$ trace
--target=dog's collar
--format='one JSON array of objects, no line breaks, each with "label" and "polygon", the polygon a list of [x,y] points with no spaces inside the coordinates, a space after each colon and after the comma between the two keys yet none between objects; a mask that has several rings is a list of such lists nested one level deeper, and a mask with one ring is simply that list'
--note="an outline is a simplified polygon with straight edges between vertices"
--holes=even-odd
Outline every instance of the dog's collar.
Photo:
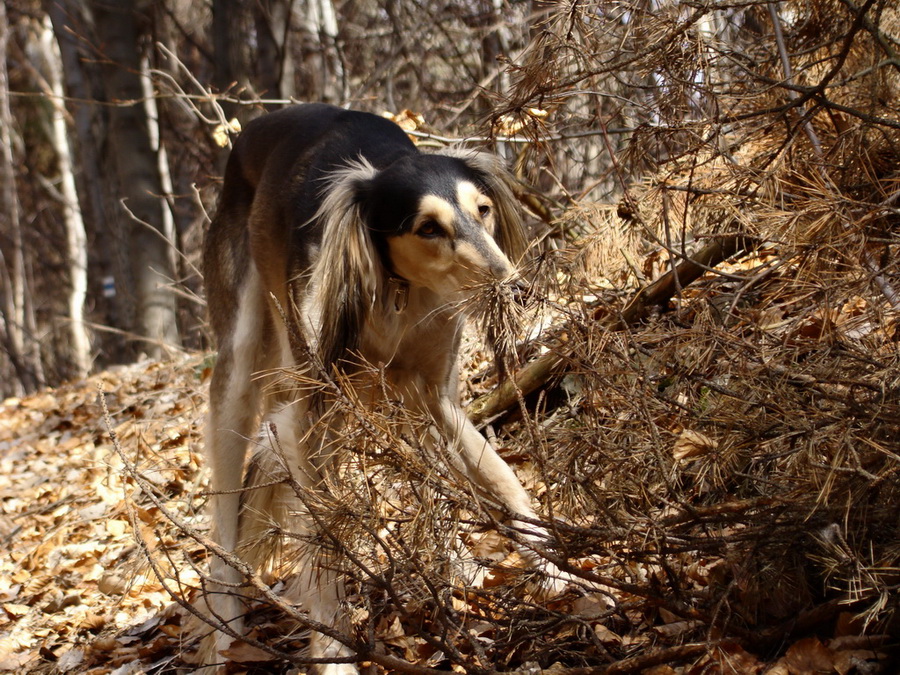
[{"label": "dog's collar", "polygon": [[403,312],[407,308],[409,296],[409,282],[399,277],[391,276],[388,280],[388,287],[394,311],[399,314]]}]

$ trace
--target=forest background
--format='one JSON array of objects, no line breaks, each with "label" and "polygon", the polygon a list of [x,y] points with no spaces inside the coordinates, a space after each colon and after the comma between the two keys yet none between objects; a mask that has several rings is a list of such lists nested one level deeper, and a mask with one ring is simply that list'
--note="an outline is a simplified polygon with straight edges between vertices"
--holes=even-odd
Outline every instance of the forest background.
[{"label": "forest background", "polygon": [[[571,669],[678,667],[683,672],[890,672],[900,573],[900,384],[897,250],[900,213],[900,12],[892,0],[602,1],[478,0],[438,3],[403,0],[157,0],[5,0],[0,7],[0,390],[6,397],[4,431],[35,439],[25,451],[11,439],[10,480],[54,452],[60,418],[46,415],[92,372],[136,388],[118,411],[150,418],[165,379],[196,395],[202,385],[183,381],[209,343],[197,264],[203,232],[213,211],[230,140],[248,119],[290,101],[325,101],[391,115],[425,148],[464,140],[502,155],[521,182],[518,192],[535,242],[526,271],[533,284],[533,327],[520,337],[518,387],[502,387],[476,346],[467,355],[464,395],[474,419],[495,426],[511,460],[542,503],[558,560],[590,588],[605,587],[614,604],[580,601],[538,602],[501,574],[493,587],[468,596],[434,559],[406,556],[403,536],[382,542],[378,518],[407,523],[351,492],[322,509],[341,516],[333,531],[397,552],[389,581],[355,573],[384,596],[359,622],[407,664],[480,670],[536,664]],[[122,484],[136,489],[144,527],[166,532],[184,548],[184,531],[158,509],[153,484],[191,513],[203,511],[195,459],[189,472],[140,433],[126,434],[117,418],[118,437],[86,431],[76,448],[112,451],[127,437]],[[411,513],[412,540],[429,548],[464,521],[493,522],[467,491],[429,485],[454,508],[424,509],[415,457],[384,459],[397,430],[380,418],[380,439],[359,434],[358,456],[385,463],[377,473]],[[60,653],[58,645],[38,648],[28,603],[47,602],[44,589],[21,581],[6,614],[29,635],[30,660]],[[143,359],[190,361],[137,393],[142,384],[105,369]],[[2,497],[10,519],[30,517],[67,500],[50,490],[24,505],[14,481]],[[153,433],[200,450],[193,422],[170,416]],[[19,568],[38,569],[34,551],[21,557],[22,535],[15,528],[4,540]],[[67,433],[104,412],[83,402],[64,416]],[[142,483],[141,460],[179,479]],[[94,624],[75,630],[71,643],[96,645]],[[164,556],[177,578],[170,551],[151,547],[128,555]],[[24,436],[19,411],[42,411]],[[164,658],[178,661],[193,649],[180,641]],[[68,531],[35,518],[35,532]]]}]

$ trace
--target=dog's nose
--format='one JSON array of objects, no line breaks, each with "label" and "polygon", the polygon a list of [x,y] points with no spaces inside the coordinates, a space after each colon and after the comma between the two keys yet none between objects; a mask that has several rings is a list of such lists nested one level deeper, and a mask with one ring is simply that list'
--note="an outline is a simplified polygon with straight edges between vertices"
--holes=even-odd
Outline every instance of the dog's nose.
[{"label": "dog's nose", "polygon": [[496,279],[506,281],[518,276],[516,268],[494,241],[488,241],[485,246],[485,256],[489,273]]},{"label": "dog's nose", "polygon": [[490,261],[489,269],[491,274],[495,279],[504,280],[510,277],[516,272],[507,259],[503,258]]},{"label": "dog's nose", "polygon": [[518,303],[522,305],[526,305],[531,300],[534,293],[534,289],[533,285],[521,277],[517,277],[509,282],[513,296]]}]

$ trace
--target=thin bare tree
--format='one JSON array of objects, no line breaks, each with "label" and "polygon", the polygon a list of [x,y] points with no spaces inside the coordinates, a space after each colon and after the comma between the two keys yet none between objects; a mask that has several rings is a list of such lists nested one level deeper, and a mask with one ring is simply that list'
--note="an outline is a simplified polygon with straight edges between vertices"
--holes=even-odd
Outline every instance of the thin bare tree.
[{"label": "thin bare tree", "polygon": [[3,57],[0,67],[0,186],[0,203],[2,207],[0,222],[4,221],[2,229],[7,233],[10,243],[6,253],[0,250],[2,297],[3,336],[8,359],[17,376],[16,386],[17,393],[34,389],[43,382],[39,352],[27,337],[28,291],[25,248],[23,240],[20,203],[16,188],[15,168],[17,164],[14,151],[13,116],[10,107],[9,79],[6,56],[10,36],[5,4],[0,2],[0,53]]},{"label": "thin bare tree", "polygon": [[69,331],[71,338],[71,359],[77,376],[84,377],[91,369],[91,343],[85,319],[85,303],[88,290],[88,270],[87,235],[75,181],[75,159],[66,120],[61,54],[54,35],[50,18],[46,15],[40,23],[38,43],[40,47],[45,82],[44,87],[50,106],[50,121],[48,125],[48,137],[57,157],[59,174],[59,199],[66,232],[66,257],[71,287],[68,300],[69,316]]},{"label": "thin bare tree", "polygon": [[136,3],[131,0],[104,0],[92,3],[97,39],[105,58],[99,67],[106,85],[109,114],[108,138],[105,158],[110,176],[115,178],[122,201],[122,208],[117,215],[117,226],[130,272],[137,308],[134,328],[146,341],[143,348],[152,357],[162,356],[168,347],[179,346],[176,299],[169,287],[174,277],[169,240],[165,236],[162,195],[163,191],[156,155],[153,150],[141,76],[140,32],[138,23]]}]

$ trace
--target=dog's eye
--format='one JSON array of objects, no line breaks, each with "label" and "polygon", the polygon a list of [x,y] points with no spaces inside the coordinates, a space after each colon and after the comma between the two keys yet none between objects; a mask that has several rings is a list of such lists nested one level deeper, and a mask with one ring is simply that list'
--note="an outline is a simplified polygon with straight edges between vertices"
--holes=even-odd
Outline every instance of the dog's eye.
[{"label": "dog's eye", "polygon": [[478,208],[479,214],[482,219],[486,218],[490,215],[491,211],[491,207],[488,205],[480,205]]},{"label": "dog's eye", "polygon": [[416,235],[425,238],[435,238],[445,236],[445,231],[435,220],[428,220],[423,223],[420,226],[416,231]]}]

